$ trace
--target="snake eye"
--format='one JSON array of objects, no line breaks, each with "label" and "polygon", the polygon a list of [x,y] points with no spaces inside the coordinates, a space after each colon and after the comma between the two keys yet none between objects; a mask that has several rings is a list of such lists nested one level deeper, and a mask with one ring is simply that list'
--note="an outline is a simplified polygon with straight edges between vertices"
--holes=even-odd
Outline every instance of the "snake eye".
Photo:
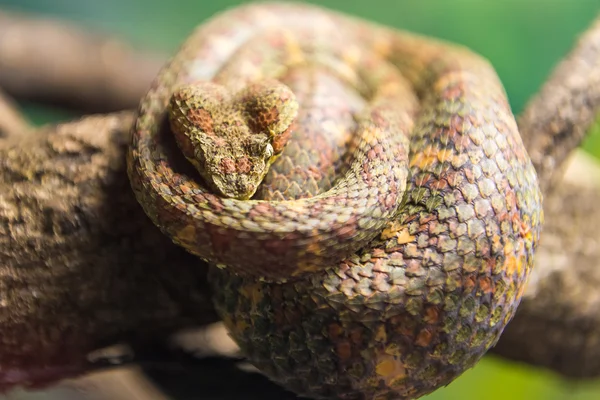
[{"label": "snake eye", "polygon": [[273,146],[269,143],[267,143],[264,153],[265,159],[269,159],[273,156],[274,152]]},{"label": "snake eye", "polygon": [[246,152],[250,157],[256,157],[262,159],[269,159],[273,156],[274,152],[273,146],[269,143],[267,139],[263,137],[259,137],[253,136],[243,145]]}]

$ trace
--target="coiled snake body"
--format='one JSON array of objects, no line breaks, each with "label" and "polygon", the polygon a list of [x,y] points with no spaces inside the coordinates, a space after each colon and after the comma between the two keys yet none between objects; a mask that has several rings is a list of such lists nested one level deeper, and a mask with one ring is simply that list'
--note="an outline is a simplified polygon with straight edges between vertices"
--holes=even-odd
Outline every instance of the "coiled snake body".
[{"label": "coiled snake body", "polygon": [[541,196],[532,164],[524,148],[502,86],[489,63],[465,49],[404,32],[396,31],[311,6],[287,4],[253,4],[226,12],[197,29],[161,73],[141,103],[128,156],[128,172],[136,196],[151,220],[177,243],[217,267],[209,271],[216,306],[231,333],[251,361],[274,380],[297,393],[322,398],[416,398],[446,384],[475,363],[495,343],[517,307],[532,264],[542,222]]}]

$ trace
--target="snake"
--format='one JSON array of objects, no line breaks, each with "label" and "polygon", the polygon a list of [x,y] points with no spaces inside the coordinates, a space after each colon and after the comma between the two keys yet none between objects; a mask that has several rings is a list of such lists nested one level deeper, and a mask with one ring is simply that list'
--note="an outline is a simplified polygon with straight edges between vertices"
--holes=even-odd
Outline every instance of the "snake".
[{"label": "snake", "polygon": [[517,309],[527,281],[543,223],[542,197],[534,168],[525,149],[501,81],[489,61],[462,46],[381,25],[314,5],[271,2],[248,4],[222,12],[198,27],[159,73],[139,107],[127,154],[127,170],[134,195],[150,219],[172,241],[207,263],[215,308],[247,359],[272,380],[298,395],[320,398],[359,399],[415,399],[448,384],[473,365],[494,345]]}]

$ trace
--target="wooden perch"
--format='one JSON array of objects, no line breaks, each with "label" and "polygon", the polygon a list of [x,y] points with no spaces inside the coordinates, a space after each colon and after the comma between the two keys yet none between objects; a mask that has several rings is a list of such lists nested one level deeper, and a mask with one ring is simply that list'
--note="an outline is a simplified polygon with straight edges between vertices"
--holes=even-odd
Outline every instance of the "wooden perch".
[{"label": "wooden perch", "polygon": [[594,122],[600,115],[600,16],[580,38],[578,43],[566,58],[559,64],[537,95],[532,98],[519,119],[519,128],[525,144],[540,178],[543,193],[547,194],[554,184],[559,182],[566,160],[574,149],[579,146]]},{"label": "wooden perch", "polygon": [[42,383],[86,370],[88,352],[104,345],[134,339],[137,343],[156,340],[175,329],[215,320],[204,279],[204,264],[170,242],[147,218],[133,196],[126,174],[124,154],[133,117],[131,112],[104,116],[95,116],[0,141],[0,326],[0,358],[3,364],[0,376],[0,389],[9,387],[14,383]]}]

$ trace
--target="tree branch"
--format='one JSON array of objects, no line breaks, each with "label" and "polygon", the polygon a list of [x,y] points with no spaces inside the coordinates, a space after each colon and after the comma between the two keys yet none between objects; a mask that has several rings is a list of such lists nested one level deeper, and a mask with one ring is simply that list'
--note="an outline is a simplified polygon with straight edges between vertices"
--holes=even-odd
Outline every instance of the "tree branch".
[{"label": "tree branch", "polygon": [[159,55],[134,51],[128,46],[116,39],[87,31],[70,24],[49,19],[28,17],[14,13],[0,12],[0,86],[8,93],[16,98],[48,103],[87,112],[104,112],[117,111],[136,107],[141,97],[148,89],[151,82],[164,61],[164,57]]},{"label": "tree branch", "polygon": [[0,337],[0,389],[6,389],[15,384],[40,384],[90,369],[86,357],[87,353],[101,346],[134,338],[134,343],[157,340],[174,330],[215,320],[204,279],[204,264],[175,245],[152,224],[136,201],[130,188],[125,168],[125,151],[133,118],[131,113],[95,116],[0,141],[0,323],[2,330]]},{"label": "tree branch", "polygon": [[600,115],[600,16],[580,38],[578,43],[570,53],[555,69],[540,91],[529,103],[519,119],[520,131],[542,184],[542,192],[547,194],[560,179],[565,161],[574,149],[579,146],[594,122]]}]

